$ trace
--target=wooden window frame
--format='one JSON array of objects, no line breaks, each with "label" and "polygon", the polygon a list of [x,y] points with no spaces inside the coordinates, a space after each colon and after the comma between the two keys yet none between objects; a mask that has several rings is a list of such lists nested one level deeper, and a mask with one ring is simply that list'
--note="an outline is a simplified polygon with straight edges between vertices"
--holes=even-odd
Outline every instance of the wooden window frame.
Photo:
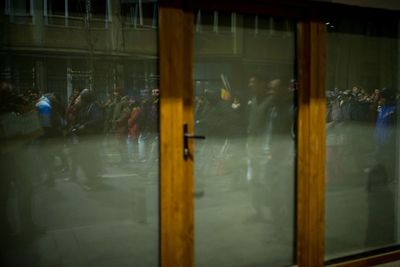
[{"label": "wooden window frame", "polygon": [[325,19],[330,16],[345,16],[386,17],[399,18],[400,12],[369,8],[354,7],[331,3],[287,0],[276,1],[268,0],[229,1],[229,5],[224,0],[160,0],[159,5],[160,82],[160,168],[161,172],[160,185],[160,230],[160,263],[162,267],[194,266],[194,237],[193,160],[183,161],[183,145],[182,126],[185,122],[189,123],[189,130],[193,131],[192,95],[193,91],[193,45],[195,18],[194,10],[203,9],[243,13],[264,14],[293,18],[298,21],[297,41],[298,101],[298,124],[296,170],[297,174],[296,181],[296,263],[299,267],[322,266],[366,266],[400,260],[400,248],[389,252],[378,252],[374,255],[362,254],[357,259],[343,258],[341,262],[330,261],[324,263],[325,215],[325,122],[326,105],[325,88],[326,64],[326,40]]}]

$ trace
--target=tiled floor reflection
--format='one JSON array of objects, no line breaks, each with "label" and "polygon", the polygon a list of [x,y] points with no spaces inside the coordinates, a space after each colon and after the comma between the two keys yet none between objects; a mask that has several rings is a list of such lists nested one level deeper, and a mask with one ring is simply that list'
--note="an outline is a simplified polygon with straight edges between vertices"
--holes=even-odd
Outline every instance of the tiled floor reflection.
[{"label": "tiled floor reflection", "polygon": [[[225,172],[221,170],[218,175],[202,176],[197,176],[196,179],[200,179],[204,189],[204,196],[196,198],[195,210],[196,250],[196,265],[202,266],[287,266],[291,264],[291,256],[294,252],[294,229],[282,227],[278,230],[276,221],[272,216],[269,208],[265,206],[263,219],[254,218],[254,211],[251,198],[251,186],[242,171],[232,171],[233,169],[225,168]],[[237,163],[236,168],[244,168]]]},{"label": "tiled floor reflection", "polygon": [[150,253],[156,253],[154,242],[149,242],[149,235],[157,235],[155,227],[153,229],[133,222],[128,222],[124,223],[110,223],[103,225],[88,226],[49,231],[39,239],[32,243],[14,250],[9,248],[10,257],[16,256],[15,253],[19,253],[18,262],[13,261],[16,266],[153,266],[157,265],[156,261],[156,257],[152,257]]},{"label": "tiled floor reflection", "polygon": [[[78,171],[78,180],[74,182],[68,181],[69,171],[58,172],[54,186],[47,186],[40,183],[35,183],[32,202],[33,220],[43,230],[31,238],[17,239],[10,242],[6,250],[5,262],[10,266],[130,266],[158,266],[159,231],[158,218],[158,173],[157,164],[150,172],[145,169],[149,167],[150,162],[137,162],[132,160],[123,166],[114,163],[120,158],[112,149],[104,149],[102,153],[103,161],[103,169],[101,175],[102,186],[94,190],[86,190],[84,175]],[[14,192],[9,202],[10,218],[17,231],[20,227],[19,217],[16,210],[18,205],[16,196],[18,192]],[[33,177],[32,180],[41,180]]]}]

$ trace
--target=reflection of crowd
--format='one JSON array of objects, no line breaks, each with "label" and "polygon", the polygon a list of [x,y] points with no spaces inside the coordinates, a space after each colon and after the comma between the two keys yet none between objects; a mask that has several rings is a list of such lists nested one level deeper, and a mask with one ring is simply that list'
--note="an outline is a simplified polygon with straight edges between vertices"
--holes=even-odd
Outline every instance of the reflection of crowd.
[{"label": "reflection of crowd", "polygon": [[[106,149],[106,153],[111,149],[115,149],[119,157],[118,166],[128,166],[129,162],[133,160],[144,162],[152,158],[156,158],[154,144],[158,139],[157,121],[158,115],[158,103],[159,93],[158,89],[153,89],[151,96],[138,101],[127,95],[123,89],[115,88],[103,103],[97,102],[93,91],[88,89],[73,91],[66,109],[65,116],[61,121],[65,120],[64,133],[69,141],[70,155],[70,166],[65,166],[70,169],[71,174],[69,180],[77,181],[78,166],[84,172],[87,179],[86,185],[89,189],[93,189],[98,185],[100,181],[99,177],[102,171],[101,159],[99,156],[100,148]],[[104,140],[106,146],[101,146]],[[139,143],[144,147],[141,150]]]},{"label": "reflection of crowd", "polygon": [[[231,90],[226,92],[224,87],[221,91],[204,88],[198,92],[195,102],[196,133],[207,136],[205,141],[200,141],[196,144],[195,167],[196,175],[195,182],[197,195],[207,194],[208,188],[215,187],[221,176],[227,176],[226,180],[231,182],[230,187],[234,190],[249,190],[252,210],[246,222],[265,222],[272,217],[275,222],[270,226],[278,233],[290,234],[293,228],[294,180],[294,138],[293,133],[295,118],[295,82],[286,85],[283,79],[275,78],[267,79],[264,75],[256,73],[250,77],[246,86],[237,96]],[[210,187],[204,188],[207,183]]]},{"label": "reflection of crowd", "polygon": [[[115,89],[103,103],[97,99],[94,91],[90,89],[74,90],[68,100],[66,108],[56,93],[41,93],[31,90],[21,93],[17,92],[10,83],[1,82],[0,99],[0,159],[1,187],[0,198],[1,225],[1,237],[15,241],[16,235],[26,238],[32,237],[43,232],[41,228],[36,226],[32,217],[32,203],[33,191],[36,186],[54,187],[60,179],[66,182],[71,181],[82,185],[83,189],[90,191],[96,191],[106,189],[106,184],[102,182],[101,176],[105,171],[103,162],[106,154],[115,155],[115,150],[119,158],[118,165],[130,167],[128,163],[134,160],[142,163],[147,162],[146,167],[158,169],[156,165],[149,166],[157,161],[158,143],[158,109],[159,89],[153,89],[151,96],[139,98],[128,97],[122,89]],[[18,214],[19,226],[7,215],[7,211],[12,193],[14,188],[18,199]]]},{"label": "reflection of crowd", "polygon": [[[327,137],[328,183],[333,184],[348,184],[361,182],[349,179],[345,181],[346,176],[357,176],[363,170],[368,171],[372,164],[378,163],[384,168],[386,172],[393,172],[394,168],[393,161],[395,155],[391,155],[392,159],[387,158],[391,151],[394,151],[395,140],[396,112],[398,103],[396,91],[390,88],[376,89],[369,94],[358,86],[354,86],[351,90],[342,91],[337,89],[327,92]],[[388,177],[394,178],[394,173],[388,173]],[[388,149],[385,154],[382,149]]]},{"label": "reflection of crowd", "polygon": [[105,102],[103,106],[105,116],[104,125],[104,133],[110,138],[116,137],[118,150],[120,155],[120,160],[119,164],[123,165],[127,163],[131,160],[143,162],[154,162],[156,156],[158,143],[158,123],[159,89],[153,89],[150,96],[141,100],[142,101],[132,99],[127,96],[124,91],[120,89],[116,89]]},{"label": "reflection of crowd", "polygon": [[245,151],[245,145],[240,141],[246,136],[245,117],[247,112],[246,107],[237,97],[233,97],[232,93],[227,91],[223,94],[217,90],[212,90],[209,88],[205,88],[195,97],[195,132],[206,136],[206,141],[199,141],[196,145],[196,169],[198,178],[194,179],[196,183],[195,190],[196,195],[200,196],[204,194],[204,176],[224,175],[228,172],[236,172],[233,182],[239,185],[240,181],[239,176],[244,177],[245,162],[242,154],[236,150]]},{"label": "reflection of crowd", "polygon": [[[25,114],[35,114],[38,126],[33,125],[17,134],[1,132],[0,162],[2,176],[0,212],[6,215],[7,203],[11,188],[16,187],[18,192],[20,215],[23,219],[21,229],[34,233],[37,228],[32,220],[31,205],[34,184],[54,186],[61,173],[65,173],[64,180],[78,182],[83,179],[85,189],[94,191],[103,187],[101,175],[104,171],[101,156],[114,149],[118,157],[118,166],[125,167],[131,162],[141,163],[150,169],[157,169],[159,90],[153,89],[150,96],[142,98],[129,96],[123,89],[115,88],[104,102],[98,101],[93,90],[87,89],[73,91],[65,108],[56,93],[41,94],[32,90],[19,95],[10,84],[2,82],[0,112],[3,129],[11,119],[19,120]],[[251,220],[265,220],[265,207],[270,209],[277,226],[290,226],[289,214],[293,210],[294,144],[293,134],[295,113],[294,104],[294,85],[286,87],[280,79],[267,80],[261,76],[255,75],[249,78],[247,95],[237,96],[225,89],[220,91],[205,88],[195,97],[196,132],[208,137],[196,146],[197,167],[196,194],[204,194],[204,177],[231,174],[233,185],[239,187],[250,184],[252,201],[255,215]],[[370,191],[387,186],[395,177],[396,142],[395,138],[398,100],[397,92],[388,88],[367,93],[356,85],[352,90],[333,90],[327,92],[327,176],[329,185],[349,184],[355,181],[352,177],[363,178],[359,174],[364,172],[369,175],[365,182]],[[2,220],[3,236],[15,230],[6,221]],[[371,212],[371,221],[378,217]],[[393,197],[384,190],[386,198]],[[389,198],[387,206],[394,203]],[[389,231],[387,239],[393,236]]]},{"label": "reflection of crowd", "polygon": [[[351,90],[347,90],[343,91],[336,89],[331,91],[327,91],[328,108],[327,117],[327,122],[338,120],[342,120],[344,119],[356,121],[372,122],[375,121],[377,114],[377,107],[382,104],[385,98],[382,95],[382,90],[375,89],[371,94],[366,93],[366,91],[358,86],[354,86]],[[389,89],[385,88],[383,91],[384,95]]]},{"label": "reflection of crowd", "polygon": [[398,147],[397,113],[399,102],[399,96],[397,91],[390,88],[376,89],[369,93],[355,85],[351,90],[342,91],[336,90],[327,92],[328,105],[327,120],[327,176],[328,190],[335,187],[342,188],[365,188],[367,193],[368,219],[365,243],[366,247],[378,247],[387,246],[395,243],[396,231],[395,227],[396,223],[395,200],[397,169],[396,162]]}]

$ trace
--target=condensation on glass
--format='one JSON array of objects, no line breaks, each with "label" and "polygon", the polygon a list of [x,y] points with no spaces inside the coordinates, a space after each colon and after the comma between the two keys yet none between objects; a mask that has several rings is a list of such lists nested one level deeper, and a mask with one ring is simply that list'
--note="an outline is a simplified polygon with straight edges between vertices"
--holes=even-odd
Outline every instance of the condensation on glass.
[{"label": "condensation on glass", "polygon": [[399,153],[399,119],[398,115],[399,101],[399,26],[398,21],[342,19],[334,19],[326,22],[327,34],[327,78],[326,91],[327,103],[326,126],[326,149],[327,153],[326,176],[326,248],[325,256],[329,259],[391,246],[399,243]]},{"label": "condensation on glass", "polygon": [[296,92],[295,69],[295,24],[291,20],[260,15],[244,15],[223,12],[200,10],[195,14],[195,71],[194,76],[195,96],[195,130],[197,135],[205,135],[207,139],[196,141],[195,151],[195,258],[196,266],[288,266],[295,262],[294,226],[295,182],[295,117],[296,113],[295,96]]},{"label": "condensation on glass", "polygon": [[0,175],[1,179],[0,206],[0,238],[2,242],[1,266],[157,266],[159,262],[159,224],[158,113],[159,89],[157,32],[158,28],[158,6],[156,1],[98,0],[4,0],[0,5],[2,35],[0,53]]}]

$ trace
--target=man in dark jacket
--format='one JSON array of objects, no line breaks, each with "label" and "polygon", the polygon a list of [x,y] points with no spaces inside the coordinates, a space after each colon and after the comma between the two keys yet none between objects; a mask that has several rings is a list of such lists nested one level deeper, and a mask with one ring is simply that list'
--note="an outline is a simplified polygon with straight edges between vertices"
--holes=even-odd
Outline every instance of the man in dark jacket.
[{"label": "man in dark jacket", "polygon": [[273,227],[288,227],[283,232],[291,230],[293,225],[293,221],[294,185],[294,142],[291,136],[291,132],[294,120],[293,107],[293,94],[284,88],[280,79],[273,79],[267,83],[262,77],[254,75],[250,78],[248,86],[253,95],[248,104],[249,114],[248,134],[247,143],[247,150],[251,173],[249,177],[252,190],[252,202],[255,213],[252,219],[263,220],[267,219],[264,209],[267,208],[274,221]]},{"label": "man in dark jacket", "polygon": [[[32,202],[34,190],[33,183],[34,178],[39,176],[36,163],[37,151],[32,144],[43,132],[36,112],[34,103],[26,103],[25,100],[18,95],[10,83],[0,81],[0,172],[1,176],[0,183],[0,242],[4,242],[0,254],[0,258],[1,266],[8,266],[8,264],[1,261],[6,260],[7,249],[15,242],[33,240],[39,235],[44,233],[44,229],[36,225],[33,217]],[[9,199],[14,195],[17,199],[15,209],[10,213]],[[19,223],[13,226],[10,216],[16,215]]]},{"label": "man in dark jacket", "polygon": [[366,246],[375,248],[384,246],[388,246],[396,243],[396,211],[395,213],[396,201],[395,194],[396,180],[398,176],[397,165],[398,160],[396,146],[398,135],[397,121],[398,119],[397,113],[396,90],[387,88],[382,90],[379,104],[374,136],[376,147],[376,164],[369,173],[367,185],[368,193],[368,225],[366,239]]},{"label": "man in dark jacket", "polygon": [[103,114],[101,109],[97,102],[95,101],[93,92],[89,89],[85,89],[80,93],[81,105],[78,111],[75,125],[72,132],[76,139],[74,146],[74,159],[77,164],[81,167],[85,174],[87,179],[87,189],[93,189],[99,182],[100,165],[99,150],[99,143],[103,129]]}]

